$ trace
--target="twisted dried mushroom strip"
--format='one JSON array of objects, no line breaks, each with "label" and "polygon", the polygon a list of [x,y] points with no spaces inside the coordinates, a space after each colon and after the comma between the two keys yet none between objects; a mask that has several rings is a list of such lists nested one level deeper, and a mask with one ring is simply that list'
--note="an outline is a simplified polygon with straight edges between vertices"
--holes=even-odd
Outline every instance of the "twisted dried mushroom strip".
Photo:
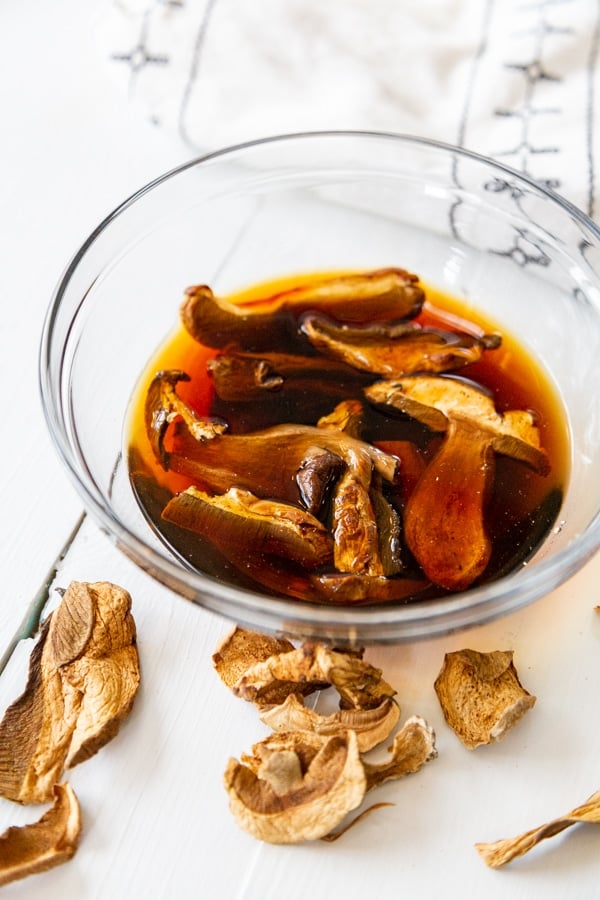
[{"label": "twisted dried mushroom strip", "polygon": [[74,854],[78,846],[81,829],[80,807],[76,795],[68,783],[60,783],[53,786],[53,805],[37,822],[23,826],[14,826],[9,828],[0,835],[0,886],[28,876],[46,871],[68,861]]},{"label": "twisted dried mushroom strip", "polygon": [[131,596],[123,589],[107,582],[92,583],[72,582],[67,589],[59,606],[44,622],[39,639],[31,655],[28,679],[23,694],[7,709],[0,725],[0,795],[22,803],[48,801],[65,768],[86,760],[117,734],[121,722],[130,711],[139,685],[140,677],[135,625],[131,612]]},{"label": "twisted dried mushroom strip", "polygon": [[502,739],[506,734],[536,702],[536,698],[521,686],[513,661],[513,651],[494,651],[486,653],[466,649],[446,654],[442,668],[435,682],[434,686],[446,720],[464,745],[470,749]]},{"label": "twisted dried mushroom strip", "polygon": [[513,838],[503,839],[490,843],[479,843],[475,845],[477,850],[488,866],[492,868],[500,868],[515,858],[525,854],[543,840],[554,836],[575,824],[584,823],[600,824],[600,790],[591,796],[581,805],[575,808],[565,815]]},{"label": "twisted dried mushroom strip", "polygon": [[295,330],[297,317],[309,310],[326,313],[342,321],[355,322],[411,318],[419,313],[424,300],[424,293],[418,282],[418,277],[399,268],[389,268],[352,275],[327,276],[280,292],[251,305],[241,306],[215,296],[212,290],[206,285],[193,286],[187,289],[181,309],[181,318],[185,328],[195,340],[210,347],[221,348],[235,342],[245,349],[276,348],[291,330]]}]

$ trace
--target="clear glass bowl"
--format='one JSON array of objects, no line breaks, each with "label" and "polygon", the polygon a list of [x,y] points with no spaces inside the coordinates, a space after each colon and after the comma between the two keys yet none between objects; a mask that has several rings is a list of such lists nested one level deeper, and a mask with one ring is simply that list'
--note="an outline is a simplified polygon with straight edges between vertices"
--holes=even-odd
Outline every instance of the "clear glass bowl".
[{"label": "clear glass bowl", "polygon": [[[176,593],[246,626],[338,641],[389,642],[427,638],[479,624],[518,609],[549,592],[575,573],[598,548],[600,537],[600,231],[590,219],[558,197],[508,168],[465,151],[429,141],[396,135],[336,132],[277,137],[225,150],[188,163],[140,190],[103,221],[73,258],[55,292],[44,324],[40,362],[41,389],[47,422],[58,451],[90,513],[130,558]],[[480,310],[514,334],[538,358],[557,387],[567,414],[571,448],[571,474],[558,524],[536,555],[516,574],[448,598],[404,605],[359,607],[315,605],[239,589],[186,569],[155,537],[134,499],[123,458],[124,424],[132,391],[149,358],[174,327],[184,287],[207,282],[220,294],[278,276],[304,271],[386,267],[395,264],[417,273],[425,282],[462,298],[468,308]]]}]

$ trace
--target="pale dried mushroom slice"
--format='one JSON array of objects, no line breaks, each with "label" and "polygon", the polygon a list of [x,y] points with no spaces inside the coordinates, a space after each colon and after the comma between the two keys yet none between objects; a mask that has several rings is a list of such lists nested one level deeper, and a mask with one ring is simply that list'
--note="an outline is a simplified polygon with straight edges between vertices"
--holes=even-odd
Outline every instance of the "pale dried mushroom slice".
[{"label": "pale dried mushroom slice", "polygon": [[409,318],[418,314],[424,301],[424,292],[417,276],[398,268],[388,268],[361,273],[327,276],[301,283],[247,306],[239,305],[215,296],[210,287],[203,285],[189,287],[181,307],[181,320],[188,333],[196,340],[210,347],[221,348],[234,343],[245,349],[272,349],[280,345],[282,340],[290,331],[295,330],[298,317],[308,310],[326,313],[341,321],[360,322],[370,319],[388,320]]},{"label": "pale dried mushroom slice", "polygon": [[493,399],[475,386],[463,380],[441,375],[412,375],[397,381],[381,381],[365,389],[365,394],[372,403],[396,409],[413,417],[434,431],[445,433],[439,448],[427,466],[411,494],[404,512],[404,529],[407,545],[429,579],[443,588],[454,591],[466,589],[485,571],[491,555],[491,542],[484,525],[484,511],[493,483],[496,452],[525,463],[541,475],[549,473],[548,457],[540,444],[539,432],[529,411],[513,410],[500,414],[496,411]]},{"label": "pale dried mushroom slice", "polygon": [[299,731],[310,731],[323,736],[329,736],[351,730],[356,733],[360,752],[367,752],[387,738],[398,723],[400,710],[396,701],[390,698],[384,699],[379,706],[368,709],[342,709],[327,716],[305,706],[301,696],[291,693],[282,704],[261,710],[260,717],[262,722],[276,732]]},{"label": "pale dried mushroom slice", "polygon": [[295,646],[286,639],[245,629],[235,626],[222,640],[212,656],[213,665],[218,675],[228,688],[232,688],[249,668],[258,662],[263,661],[274,655],[293,650]]},{"label": "pale dried mushroom slice", "polygon": [[489,843],[476,843],[476,848],[486,864],[492,868],[499,868],[505,865],[517,857],[524,855],[543,840],[554,836],[575,824],[584,823],[600,824],[600,790],[586,800],[582,805],[575,808],[565,815],[513,838],[503,839]]},{"label": "pale dried mushroom slice", "polygon": [[49,870],[69,860],[75,853],[80,839],[81,825],[80,807],[76,795],[68,783],[53,785],[53,805],[37,822],[21,826],[12,826],[0,835],[0,885],[2,886],[20,879]]},{"label": "pale dried mushroom slice", "polygon": [[363,765],[367,781],[367,790],[370,790],[388,781],[401,778],[409,774],[413,774],[420,770],[423,765],[437,757],[436,740],[434,729],[421,717],[413,716],[407,720],[402,728],[395,736],[391,748],[389,748],[390,758],[380,763],[373,763],[363,760]]},{"label": "pale dried mushroom slice", "polygon": [[536,702],[536,698],[522,687],[513,662],[513,651],[494,651],[486,653],[467,649],[446,654],[443,665],[434,686],[446,720],[464,745],[470,749],[502,739],[506,734]]},{"label": "pale dried mushroom slice", "polygon": [[324,645],[307,643],[292,651],[279,654],[249,668],[233,689],[236,695],[260,706],[282,703],[290,693],[301,693],[305,695],[331,684],[340,696],[341,707],[348,708],[370,709],[379,706],[384,699],[393,697],[397,692],[383,679],[381,670],[356,655],[333,649]]},{"label": "pale dried mushroom slice", "polygon": [[71,582],[59,606],[44,622],[39,639],[31,655],[27,684],[22,695],[7,709],[0,725],[0,794],[21,803],[49,801],[65,767],[71,767],[93,755],[116,734],[122,721],[130,712],[139,684],[140,677],[135,625],[131,612],[131,598],[127,591],[107,582],[89,583]]},{"label": "pale dried mushroom slice", "polygon": [[241,762],[235,759],[229,761],[223,777],[231,811],[239,825],[257,839],[277,844],[286,844],[319,839],[338,826],[345,816],[362,802],[366,788],[366,780],[355,735],[351,730],[339,735],[324,737],[308,732],[293,732],[274,735],[253,747],[251,756],[245,756]]}]

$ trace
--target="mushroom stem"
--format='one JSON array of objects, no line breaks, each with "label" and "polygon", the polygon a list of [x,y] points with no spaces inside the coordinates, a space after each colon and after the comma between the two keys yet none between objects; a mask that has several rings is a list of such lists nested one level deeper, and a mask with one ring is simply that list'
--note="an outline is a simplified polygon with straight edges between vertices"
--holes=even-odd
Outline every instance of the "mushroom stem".
[{"label": "mushroom stem", "polygon": [[466,588],[486,569],[491,553],[491,544],[484,527],[483,514],[495,470],[495,458],[489,434],[463,423],[450,422],[444,439],[436,455],[419,480],[407,504],[404,520],[405,535],[408,546],[430,580],[448,590],[461,590]]}]

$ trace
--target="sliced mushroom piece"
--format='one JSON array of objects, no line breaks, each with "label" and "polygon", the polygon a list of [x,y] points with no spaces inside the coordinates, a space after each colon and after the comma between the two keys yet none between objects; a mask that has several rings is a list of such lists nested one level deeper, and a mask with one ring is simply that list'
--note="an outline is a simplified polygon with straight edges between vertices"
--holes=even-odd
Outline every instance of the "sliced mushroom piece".
[{"label": "sliced mushroom piece", "polygon": [[123,589],[107,582],[91,583],[71,582],[59,606],[44,622],[39,639],[31,655],[28,679],[23,694],[7,709],[0,725],[0,794],[19,803],[45,802],[51,799],[54,785],[58,783],[65,767],[72,767],[93,755],[116,734],[122,721],[131,710],[140,679],[135,626],[131,612],[131,596]]},{"label": "sliced mushroom piece", "polygon": [[327,530],[314,516],[298,507],[276,501],[259,499],[251,492],[232,487],[223,495],[211,496],[192,486],[171,499],[161,514],[166,521],[206,537],[232,562],[243,566],[248,557],[270,555],[281,556],[299,564],[305,568],[315,568],[331,561],[333,551],[331,538]]},{"label": "sliced mushroom piece", "polygon": [[158,372],[152,381],[147,393],[145,403],[145,415],[146,431],[154,453],[164,468],[168,468],[168,456],[164,447],[165,435],[170,424],[180,418],[184,421],[189,434],[197,441],[207,441],[227,430],[226,423],[210,418],[200,418],[178,395],[175,388],[180,381],[187,382],[191,379],[185,372],[178,370],[164,370]]},{"label": "sliced mushroom piece", "polygon": [[[303,473],[307,459],[317,448],[335,455],[345,462],[351,452],[366,454],[377,472],[386,480],[393,482],[397,475],[398,460],[348,434],[331,429],[291,424],[278,426],[245,434],[224,434],[211,419],[200,420],[177,395],[173,387],[181,377],[180,372],[162,372],[156,376],[151,393],[157,406],[149,400],[146,404],[146,427],[156,456],[163,466],[188,477],[198,486],[202,485],[216,493],[222,493],[234,486],[251,491],[258,496],[275,497],[284,502],[301,503],[304,483],[299,487],[297,473]],[[167,425],[176,420],[183,422],[185,434],[177,437],[177,448],[169,453],[164,444]],[[163,391],[160,386],[163,381],[167,388]]]},{"label": "sliced mushroom piece", "polygon": [[281,704],[290,693],[301,693],[305,695],[326,685],[332,685],[340,696],[340,705],[344,708],[370,709],[379,706],[383,700],[394,697],[396,691],[383,679],[381,670],[353,654],[336,650],[321,644],[306,643],[293,651],[276,655],[249,668],[233,689],[236,695],[260,706]]},{"label": "sliced mushroom piece", "polygon": [[337,826],[349,812],[359,806],[365,795],[366,781],[355,732],[349,731],[326,738],[310,732],[292,732],[273,735],[252,748],[252,755],[244,756],[241,762],[231,758],[223,775],[231,811],[239,825],[257,839],[276,844],[286,844],[321,838]]},{"label": "sliced mushroom piece", "polygon": [[440,586],[453,591],[465,589],[484,572],[491,554],[491,545],[484,526],[484,510],[493,482],[495,465],[494,454],[500,453],[525,463],[544,476],[550,471],[547,455],[540,445],[539,432],[529,411],[514,410],[499,415],[490,396],[468,382],[445,376],[406,376],[401,381],[380,381],[364,390],[371,403],[395,409],[414,417],[433,430],[444,433],[444,439],[412,492],[404,513],[405,538],[409,548],[429,579]]},{"label": "sliced mushroom piece", "polygon": [[0,886],[7,884],[34,874],[38,874],[53,868],[69,860],[77,850],[81,831],[81,819],[79,803],[73,790],[68,783],[60,783],[53,786],[53,805],[37,822],[21,826],[10,827],[0,835]]},{"label": "sliced mushroom piece", "polygon": [[247,670],[257,662],[265,660],[274,655],[293,650],[295,646],[286,639],[244,629],[236,625],[223,639],[213,654],[212,659],[214,667],[222,681],[231,689]]},{"label": "sliced mushroom piece", "polygon": [[329,715],[324,715],[306,707],[299,695],[291,693],[282,704],[266,708],[261,708],[260,719],[275,732],[300,731],[310,731],[323,736],[338,734],[351,730],[356,732],[360,753],[367,752],[388,737],[398,722],[400,714],[399,705],[391,698],[385,698],[377,707],[366,709],[342,709]]},{"label": "sliced mushroom piece", "polygon": [[536,702],[536,698],[523,688],[513,662],[513,651],[494,651],[486,653],[466,649],[446,654],[442,668],[435,682],[434,687],[447,722],[465,746],[469,749],[503,739],[506,734]]},{"label": "sliced mushroom piece", "polygon": [[276,348],[296,326],[297,317],[309,310],[326,313],[337,319],[348,322],[410,318],[418,314],[424,301],[424,294],[416,276],[401,269],[389,268],[359,274],[332,276],[315,279],[278,293],[247,306],[238,305],[216,296],[207,285],[188,287],[181,309],[181,318],[184,326],[194,339],[209,347],[222,348],[234,342],[247,349]]},{"label": "sliced mushroom piece", "polygon": [[370,763],[363,759],[363,765],[367,781],[367,790],[371,790],[387,781],[400,778],[406,775],[415,773],[427,762],[437,757],[437,750],[435,744],[435,732],[424,719],[418,716],[412,716],[406,722],[399,732],[395,735],[390,752],[390,758],[380,763]]},{"label": "sliced mushroom piece", "polygon": [[209,361],[208,371],[212,378],[217,396],[227,402],[245,402],[262,398],[266,399],[271,394],[278,393],[284,388],[289,391],[309,390],[327,390],[328,394],[343,394],[353,385],[359,384],[361,377],[352,368],[321,356],[306,356],[273,352],[253,353],[229,350]]},{"label": "sliced mushroom piece", "polygon": [[460,332],[446,331],[404,322],[385,325],[348,326],[336,323],[323,316],[309,314],[302,318],[302,330],[314,347],[324,354],[359,370],[392,378],[416,372],[439,373],[458,369],[479,360],[486,349],[496,349],[501,343],[501,336],[494,334],[476,335]]}]

